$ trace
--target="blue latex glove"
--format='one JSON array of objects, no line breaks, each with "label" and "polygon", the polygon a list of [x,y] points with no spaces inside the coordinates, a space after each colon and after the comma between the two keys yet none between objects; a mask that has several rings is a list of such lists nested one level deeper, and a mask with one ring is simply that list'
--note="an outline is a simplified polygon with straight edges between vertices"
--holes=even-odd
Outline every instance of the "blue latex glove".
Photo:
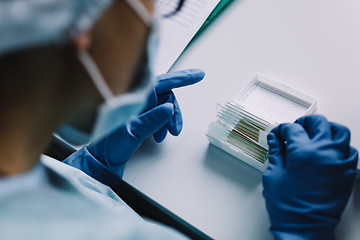
[{"label": "blue latex glove", "polygon": [[164,140],[168,132],[174,136],[178,136],[182,130],[183,124],[182,116],[180,108],[172,89],[194,84],[200,81],[204,78],[205,74],[202,70],[196,69],[189,69],[157,76],[157,82],[158,82],[149,98],[148,103],[144,111],[145,112],[161,104],[166,103],[172,103],[174,107],[174,113],[172,117],[168,123],[160,128],[153,136],[156,142],[160,143]]},{"label": "blue latex glove", "polygon": [[101,140],[76,152],[63,161],[64,162],[80,169],[89,175],[107,185],[112,186],[117,184],[120,180],[123,174],[125,162],[137,151],[144,139],[152,135],[157,142],[163,141],[169,131],[174,136],[179,135],[182,129],[182,117],[179,105],[172,90],[172,89],[194,84],[202,80],[205,74],[202,70],[194,69],[185,70],[161,75],[157,77],[158,82],[149,98],[148,103],[143,113],[130,121],[125,125],[121,127],[113,133]]},{"label": "blue latex glove", "polygon": [[271,223],[271,231],[276,239],[296,240],[301,239],[311,240],[334,239],[334,231],[350,195],[356,171],[358,152],[350,146],[350,131],[345,127],[328,121],[323,116],[307,116],[299,119],[293,124],[282,124],[274,129],[268,136],[269,154],[269,166],[263,175],[264,195]]}]

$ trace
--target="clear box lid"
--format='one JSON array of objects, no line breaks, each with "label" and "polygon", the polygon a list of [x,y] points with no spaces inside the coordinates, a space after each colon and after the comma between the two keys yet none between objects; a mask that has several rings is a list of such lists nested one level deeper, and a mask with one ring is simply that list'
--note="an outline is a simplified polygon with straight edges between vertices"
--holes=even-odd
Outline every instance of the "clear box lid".
[{"label": "clear box lid", "polygon": [[281,84],[262,74],[257,74],[255,78],[238,94],[234,97],[234,103],[245,109],[247,111],[265,120],[274,125],[277,125],[284,122],[293,122],[298,118],[305,115],[308,115],[314,112],[316,108],[316,101],[314,98],[300,92],[285,85]]}]

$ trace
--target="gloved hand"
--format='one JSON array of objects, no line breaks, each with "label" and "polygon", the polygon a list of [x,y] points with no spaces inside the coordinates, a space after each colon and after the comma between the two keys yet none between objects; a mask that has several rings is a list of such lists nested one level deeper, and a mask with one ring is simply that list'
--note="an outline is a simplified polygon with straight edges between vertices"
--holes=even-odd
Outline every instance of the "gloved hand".
[{"label": "gloved hand", "polygon": [[196,69],[189,69],[157,76],[157,84],[154,89],[149,98],[148,103],[144,111],[145,112],[159,105],[166,103],[172,103],[174,107],[174,113],[171,118],[166,125],[162,126],[153,136],[156,142],[160,143],[164,140],[168,132],[174,136],[178,136],[182,130],[183,124],[182,116],[180,108],[172,89],[190,85],[194,84],[200,81],[204,78],[205,74],[202,70]]},{"label": "gloved hand", "polygon": [[269,166],[263,176],[264,196],[271,223],[271,231],[276,239],[288,239],[324,240],[334,239],[334,231],[347,202],[351,192],[356,171],[358,152],[350,146],[350,133],[347,128],[338,124],[329,122],[323,116],[308,116],[298,119],[294,124],[282,124],[274,129],[268,136],[269,154]]},{"label": "gloved hand", "polygon": [[152,135],[158,144],[164,140],[168,132],[175,136],[179,135],[182,129],[182,118],[181,111],[172,89],[194,84],[202,80],[205,74],[203,71],[196,69],[185,70],[161,75],[157,77],[158,81],[153,92],[149,97],[148,103],[143,113],[139,116],[133,119],[105,138],[78,151],[66,159],[64,162],[80,169],[89,175],[107,185],[112,186],[117,184],[122,177],[125,163],[136,151],[140,146],[144,139]]}]

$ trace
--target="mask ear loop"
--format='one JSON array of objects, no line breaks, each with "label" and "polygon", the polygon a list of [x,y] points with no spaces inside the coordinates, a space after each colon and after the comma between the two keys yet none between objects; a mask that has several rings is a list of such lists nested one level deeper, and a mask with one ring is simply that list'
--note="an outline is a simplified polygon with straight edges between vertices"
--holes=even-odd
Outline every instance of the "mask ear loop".
[{"label": "mask ear loop", "polygon": [[[93,82],[104,99],[107,101],[115,97],[114,96],[104,79],[95,63],[86,51],[82,51],[78,53],[78,58],[85,68],[90,76]],[[125,0],[143,21],[147,26],[151,27],[154,21],[154,17],[153,17],[142,3],[138,0]]]},{"label": "mask ear loop", "polygon": [[96,86],[99,92],[106,101],[110,100],[110,99],[114,98],[114,96],[97,67],[95,63],[86,51],[82,51],[78,53],[79,62],[80,61],[81,62],[88,73],[93,82]]},{"label": "mask ear loop", "polygon": [[145,6],[139,1],[141,0],[126,0],[126,1],[130,7],[131,6],[132,8],[143,21],[147,26],[151,27],[154,21],[154,17],[149,12]]}]

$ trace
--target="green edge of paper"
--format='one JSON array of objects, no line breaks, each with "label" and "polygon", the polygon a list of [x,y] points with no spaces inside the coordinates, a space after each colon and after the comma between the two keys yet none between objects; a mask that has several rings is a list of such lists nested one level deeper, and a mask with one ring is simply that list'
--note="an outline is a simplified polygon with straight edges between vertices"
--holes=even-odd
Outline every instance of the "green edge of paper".
[{"label": "green edge of paper", "polygon": [[206,26],[212,22],[212,20],[214,20],[227,4],[233,0],[221,0],[208,17],[198,31],[195,36],[206,28]]},{"label": "green edge of paper", "polygon": [[184,50],[176,60],[173,64],[168,71],[173,67],[178,60],[182,54],[196,38],[200,36],[203,30],[216,18],[227,5],[228,4],[234,0],[221,0],[218,4],[213,10],[203,24],[196,33]]}]

